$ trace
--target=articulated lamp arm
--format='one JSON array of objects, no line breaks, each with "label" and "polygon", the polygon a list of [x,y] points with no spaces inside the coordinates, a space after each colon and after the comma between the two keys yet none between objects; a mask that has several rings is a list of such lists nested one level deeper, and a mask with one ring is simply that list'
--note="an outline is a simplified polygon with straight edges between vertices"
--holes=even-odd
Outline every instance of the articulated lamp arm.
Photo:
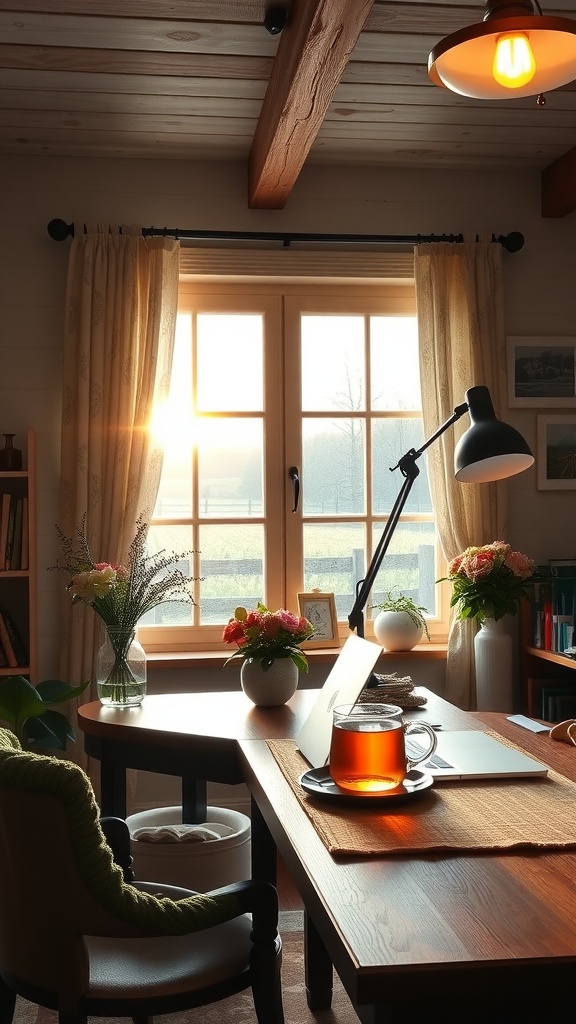
[{"label": "articulated lamp arm", "polygon": [[410,449],[390,471],[399,469],[405,479],[396,499],[364,579],[358,582],[356,592],[356,600],[348,618],[349,628],[359,636],[364,637],[364,609],[384,557],[387,551],[401,514],[414,483],[420,471],[416,463],[425,450],[468,410],[468,403],[463,403],[455,408],[452,415],[429,437],[419,449]]}]

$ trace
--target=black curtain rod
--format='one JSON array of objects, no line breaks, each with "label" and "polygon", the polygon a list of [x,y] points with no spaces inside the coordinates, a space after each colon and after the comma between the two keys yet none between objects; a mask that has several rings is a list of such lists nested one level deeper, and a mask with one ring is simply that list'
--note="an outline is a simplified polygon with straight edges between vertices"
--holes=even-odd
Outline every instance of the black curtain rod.
[{"label": "black curtain rod", "polygon": [[[259,232],[227,231],[208,231],[189,229],[142,227],[142,236],[158,236],[204,240],[279,241],[285,247],[289,247],[292,242],[310,242],[376,244],[416,244],[435,242],[446,242],[461,243],[465,240],[462,234],[428,235],[383,235]],[[53,240],[62,241],[69,237],[74,237],[75,227],[73,223],[67,224],[63,219],[52,219],[47,226],[48,234]],[[518,252],[524,245],[524,236],[519,232],[512,232],[506,235],[492,235],[492,241],[500,243],[505,250],[511,253]]]}]

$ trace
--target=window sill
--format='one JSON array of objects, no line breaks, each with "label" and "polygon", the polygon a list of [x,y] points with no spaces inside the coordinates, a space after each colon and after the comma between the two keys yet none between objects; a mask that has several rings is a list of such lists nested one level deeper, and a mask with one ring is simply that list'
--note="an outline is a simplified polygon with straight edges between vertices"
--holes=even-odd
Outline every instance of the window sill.
[{"label": "window sill", "polygon": [[[163,669],[180,669],[189,666],[207,668],[211,667],[216,668],[222,667],[224,663],[230,655],[228,651],[183,651],[179,652],[147,652],[147,661],[149,665],[161,667]],[[447,654],[447,644],[426,643],[418,645],[410,651],[396,652],[383,651],[378,659],[377,667],[383,667],[388,659],[401,660],[413,659],[425,661],[430,660],[446,660]],[[334,662],[341,648],[326,648],[305,651],[306,657],[311,665]]]}]

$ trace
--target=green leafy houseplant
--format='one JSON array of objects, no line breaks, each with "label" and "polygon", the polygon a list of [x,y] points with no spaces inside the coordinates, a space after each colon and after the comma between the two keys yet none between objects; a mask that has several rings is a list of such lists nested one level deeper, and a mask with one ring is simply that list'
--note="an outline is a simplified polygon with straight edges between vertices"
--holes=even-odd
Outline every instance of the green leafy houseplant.
[{"label": "green leafy houseplant", "polygon": [[22,675],[8,676],[0,682],[0,718],[16,735],[24,748],[65,749],[68,740],[74,742],[75,733],[67,717],[63,713],[52,710],[55,706],[80,696],[87,688],[89,681],[76,687],[59,680],[49,679],[34,686]]},{"label": "green leafy houseplant", "polygon": [[408,615],[416,626],[423,629],[430,642],[430,637],[426,620],[422,614],[428,610],[423,606],[417,606],[411,597],[401,594],[395,597],[390,590],[385,596],[384,601],[372,606],[380,611],[405,612]]}]

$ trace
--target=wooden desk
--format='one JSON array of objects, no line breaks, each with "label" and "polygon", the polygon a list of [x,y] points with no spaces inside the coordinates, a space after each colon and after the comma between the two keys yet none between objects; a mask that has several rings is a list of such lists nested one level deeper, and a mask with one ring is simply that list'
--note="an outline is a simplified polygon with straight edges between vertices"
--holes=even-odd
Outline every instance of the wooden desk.
[{"label": "wooden desk", "polygon": [[[363,1024],[449,1024],[536,1024],[576,1020],[573,985],[576,962],[576,851],[465,852],[403,856],[332,858],[263,741],[241,741],[246,777],[254,802],[252,833],[256,874],[273,879],[277,846],[306,905],[306,983],[311,1009],[329,1007],[333,963]],[[433,713],[421,716],[453,728],[494,728],[576,781],[576,750],[542,735],[536,736],[506,722],[503,715],[471,715],[446,705],[446,715],[439,718],[437,701]]]},{"label": "wooden desk", "polygon": [[235,784],[244,782],[244,768],[238,744],[239,739],[291,738],[296,735],[316,698],[318,690],[298,690],[286,705],[276,708],[256,708],[241,691],[154,695],[148,695],[138,708],[116,709],[103,707],[98,700],[78,708],[78,726],[83,733],[86,752],[101,762],[101,810],[104,815],[126,817],[126,769],[131,768],[182,777],[183,820],[189,822],[206,821],[206,781]]},{"label": "wooden desk", "polygon": [[[330,1004],[333,963],[364,1024],[543,1024],[575,1021],[572,990],[576,959],[576,852],[488,852],[335,859],[329,854],[296,799],[263,739],[294,737],[318,691],[299,691],[285,708],[255,709],[241,693],[148,696],[140,709],[110,710],[95,702],[79,709],[79,720],[88,753],[101,759],[105,813],[124,814],[126,766],[182,776],[184,798],[198,811],[207,780],[249,783],[253,799],[252,844],[255,875],[274,880],[278,847],[306,905],[306,984],[311,1007],[322,1009]],[[427,706],[408,715],[453,729],[491,727],[576,781],[576,749],[514,727],[501,715],[464,713],[431,694]]]}]

